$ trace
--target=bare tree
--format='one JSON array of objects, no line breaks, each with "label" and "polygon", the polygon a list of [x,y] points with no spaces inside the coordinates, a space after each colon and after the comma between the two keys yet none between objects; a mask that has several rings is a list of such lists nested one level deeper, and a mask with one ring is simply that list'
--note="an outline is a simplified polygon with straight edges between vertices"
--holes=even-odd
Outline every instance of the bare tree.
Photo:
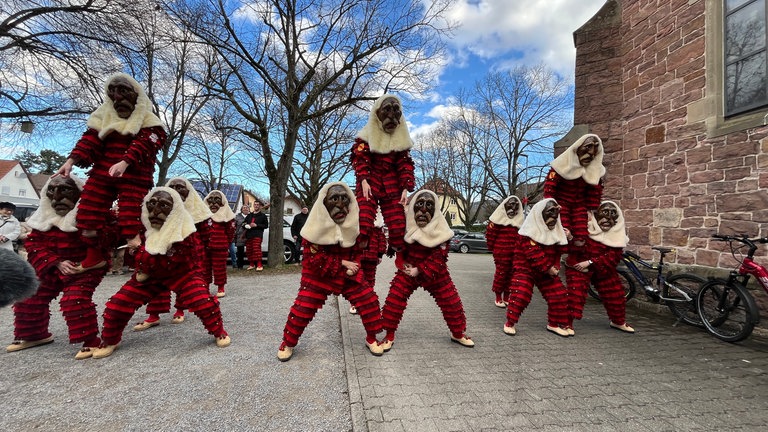
[{"label": "bare tree", "polygon": [[[270,216],[273,221],[283,218],[283,202],[294,161],[294,155],[302,126],[339,108],[364,100],[373,100],[384,89],[418,91],[444,46],[439,35],[449,30],[449,26],[442,17],[450,1],[440,0],[428,3],[412,0],[389,2],[373,2],[366,0],[268,0],[256,3],[233,3],[222,0],[200,0],[174,4],[170,7],[181,22],[218,52],[220,64],[217,90],[231,101],[236,110],[253,124],[248,136],[261,148],[260,152],[270,184]],[[269,262],[281,264],[282,229],[277,223],[270,227]],[[278,125],[270,124],[270,111],[264,108],[272,101],[279,107],[281,120]],[[318,100],[329,91],[336,96],[331,104],[319,104]],[[278,127],[281,140],[270,140],[270,127]],[[269,91],[262,93],[253,92],[253,88]]]},{"label": "bare tree", "polygon": [[105,54],[104,45],[119,45],[119,36],[111,27],[123,18],[122,12],[134,2],[127,0],[85,0],[76,2],[27,0],[4,0],[0,9],[0,87],[0,118],[30,118],[71,116],[91,112],[100,97],[103,76],[115,66]]}]

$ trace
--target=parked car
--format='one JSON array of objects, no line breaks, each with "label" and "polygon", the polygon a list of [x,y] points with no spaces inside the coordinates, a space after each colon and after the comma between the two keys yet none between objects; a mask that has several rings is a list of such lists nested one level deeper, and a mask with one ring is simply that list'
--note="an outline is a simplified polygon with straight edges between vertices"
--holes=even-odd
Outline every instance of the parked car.
[{"label": "parked car", "polygon": [[[283,222],[283,235],[284,263],[291,263],[295,261],[297,256],[297,246],[293,240],[290,228],[293,216],[285,216]],[[265,229],[261,246],[262,248],[263,258],[266,262],[268,256],[269,234],[269,229]],[[247,264],[247,247],[246,245],[245,252],[246,266]],[[267,212],[266,214],[269,220],[269,215]]]},{"label": "parked car", "polygon": [[466,230],[457,228],[452,228],[452,230],[454,234],[454,236],[463,235],[469,233]]},{"label": "parked car", "polygon": [[487,245],[486,238],[483,233],[475,232],[470,232],[470,233],[455,235],[450,241],[450,251],[465,253],[472,252],[489,252]]}]

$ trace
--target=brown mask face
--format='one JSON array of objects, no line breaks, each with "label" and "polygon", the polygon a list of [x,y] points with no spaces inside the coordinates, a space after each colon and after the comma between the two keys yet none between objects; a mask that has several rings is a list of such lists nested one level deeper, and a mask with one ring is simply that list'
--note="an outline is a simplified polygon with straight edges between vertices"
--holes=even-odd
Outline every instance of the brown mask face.
[{"label": "brown mask face", "polygon": [[138,94],[134,89],[129,81],[122,77],[117,77],[109,83],[107,90],[107,95],[113,103],[113,106],[119,117],[126,119],[130,117],[135,108],[138,96]]},{"label": "brown mask face", "polygon": [[51,179],[46,192],[46,196],[51,202],[51,206],[58,216],[64,216],[74,209],[81,195],[81,192],[74,180],[68,177],[58,176]]},{"label": "brown mask face", "polygon": [[587,167],[594,159],[599,153],[599,149],[598,140],[594,137],[588,137],[578,148],[576,152],[579,160],[579,164],[583,167]]},{"label": "brown mask face", "polygon": [[148,212],[148,219],[153,229],[161,229],[174,207],[173,197],[167,192],[163,191],[156,191],[146,203],[146,208]]},{"label": "brown mask face", "polygon": [[619,216],[619,212],[616,206],[610,203],[603,203],[598,207],[596,214],[596,219],[599,226],[603,232],[607,232],[615,226],[618,220]]},{"label": "brown mask face", "polygon": [[328,189],[327,196],[323,199],[323,203],[327,210],[332,220],[337,224],[343,224],[349,212],[350,197],[344,187],[338,185],[334,185]]},{"label": "brown mask face", "polygon": [[216,213],[223,205],[223,198],[221,194],[217,193],[212,193],[214,194],[210,194],[206,200],[207,205],[212,213]]},{"label": "brown mask face", "polygon": [[549,200],[542,211],[542,217],[546,225],[549,230],[553,230],[557,225],[557,223],[560,212],[561,207],[557,203]]},{"label": "brown mask face", "polygon": [[517,214],[519,210],[519,205],[518,200],[514,199],[509,199],[505,204],[504,206],[507,217],[512,218],[517,215]]},{"label": "brown mask face", "polygon": [[182,199],[182,201],[186,201],[190,191],[189,190],[186,184],[183,180],[175,179],[168,183],[168,187],[178,192]]},{"label": "brown mask face", "polygon": [[430,223],[434,215],[436,204],[431,194],[423,193],[417,196],[414,205],[414,217],[417,225],[422,229]]},{"label": "brown mask face", "polygon": [[401,106],[396,98],[391,97],[384,100],[380,107],[376,111],[376,116],[382,124],[383,131],[391,135],[399,125],[402,114]]}]

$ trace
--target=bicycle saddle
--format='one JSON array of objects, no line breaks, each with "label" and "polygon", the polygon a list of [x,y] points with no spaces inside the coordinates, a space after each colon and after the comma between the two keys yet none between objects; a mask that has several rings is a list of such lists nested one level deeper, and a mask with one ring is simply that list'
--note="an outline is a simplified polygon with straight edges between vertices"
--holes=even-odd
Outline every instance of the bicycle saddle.
[{"label": "bicycle saddle", "polygon": [[674,249],[673,248],[659,247],[653,247],[651,248],[658,251],[662,254],[665,254],[674,251]]}]

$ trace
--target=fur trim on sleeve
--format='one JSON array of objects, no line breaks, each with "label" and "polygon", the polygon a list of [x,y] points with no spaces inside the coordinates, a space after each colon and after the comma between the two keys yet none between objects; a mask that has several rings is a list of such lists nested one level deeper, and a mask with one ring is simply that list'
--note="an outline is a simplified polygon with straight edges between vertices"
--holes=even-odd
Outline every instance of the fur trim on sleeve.
[{"label": "fur trim on sleeve", "polygon": [[591,239],[610,247],[619,248],[623,248],[627,246],[629,239],[626,233],[625,221],[622,210],[620,208],[614,201],[604,201],[600,204],[608,203],[613,204],[616,208],[618,212],[618,218],[616,223],[609,231],[605,232],[599,226],[593,212],[588,212],[588,229]]},{"label": "fur trim on sleeve", "polygon": [[[342,182],[334,182],[325,185],[320,191],[316,200],[309,213],[305,224],[300,233],[303,238],[312,243],[320,245],[334,245],[338,244],[346,248],[354,245],[359,233],[359,208],[354,194],[349,186]],[[323,202],[330,188],[337,185],[344,187],[350,199],[349,212],[344,222],[340,225],[335,223],[331,218]]]},{"label": "fur trim on sleeve", "polygon": [[413,146],[413,142],[410,136],[404,114],[400,118],[400,123],[392,134],[386,133],[382,127],[381,122],[376,115],[376,112],[382,104],[385,99],[394,98],[400,103],[402,111],[402,102],[397,96],[390,94],[385,94],[376,100],[369,114],[369,118],[367,124],[358,132],[357,137],[367,142],[372,153],[386,154],[395,151],[401,151],[408,150]]},{"label": "fur trim on sleeve", "polygon": [[[497,225],[520,227],[523,222],[525,217],[522,203],[518,197],[513,195],[508,197],[502,201],[489,218],[490,221]],[[506,213],[505,204],[510,200],[516,200],[518,203],[518,212],[514,218],[509,218]]]},{"label": "fur trim on sleeve", "polygon": [[417,196],[423,193],[427,193],[431,195],[436,205],[439,201],[437,195],[433,192],[429,190],[421,190],[410,201],[406,213],[406,232],[404,238],[405,242],[410,244],[417,243],[427,247],[435,247],[451,239],[454,234],[440,210],[436,208],[431,221],[424,228],[420,228],[415,221],[415,215],[414,206]]},{"label": "fur trim on sleeve", "polygon": [[184,181],[189,192],[188,196],[184,202],[184,206],[192,217],[195,224],[206,220],[212,217],[212,213],[192,184],[186,178],[180,177],[175,177],[167,181],[166,186],[168,186],[172,181],[179,180]]},{"label": "fur trim on sleeve", "polygon": [[556,244],[565,245],[568,243],[559,215],[558,217],[556,227],[550,231],[543,220],[542,212],[549,201],[556,202],[553,198],[547,198],[535,204],[528,214],[519,230],[519,234],[529,238],[541,244],[548,245],[552,245]]},{"label": "fur trim on sleeve", "polygon": [[[582,177],[586,183],[596,186],[605,174],[606,170],[603,165],[604,149],[601,139],[597,135],[591,134],[586,134],[581,137],[564,152],[550,163],[551,167],[562,177],[567,180],[573,180]],[[597,139],[599,149],[598,153],[590,164],[586,168],[581,166],[576,152],[583,142],[589,137],[593,137]]]},{"label": "fur trim on sleeve", "polygon": [[[87,126],[98,131],[99,138],[103,139],[113,132],[117,132],[121,135],[135,135],[143,128],[158,126],[163,127],[163,121],[153,113],[153,107],[150,100],[144,91],[143,87],[132,77],[123,73],[117,73],[108,77],[105,84],[104,89],[105,98],[103,104],[92,113],[87,122]],[[129,81],[134,89],[138,94],[137,101],[134,110],[129,118],[125,119],[121,118],[114,109],[112,101],[107,95],[107,89],[110,83],[117,78],[123,78]]]},{"label": "fur trim on sleeve", "polygon": [[[38,209],[27,219],[26,223],[31,229],[43,232],[49,231],[52,227],[56,227],[64,232],[75,232],[78,230],[76,226],[77,207],[80,202],[75,203],[75,208],[64,216],[58,216],[52,206],[51,200],[47,197],[47,192],[51,179],[50,177],[41,190],[39,205]],[[70,174],[70,178],[74,181],[81,192],[83,189],[84,181],[75,175]]]},{"label": "fur trim on sleeve", "polygon": [[207,207],[207,199],[215,192],[221,195],[223,204],[217,211],[217,212],[211,215],[211,219],[216,222],[229,222],[235,218],[235,214],[230,207],[227,199],[224,193],[218,190],[212,190],[204,199],[204,203]]},{"label": "fur trim on sleeve", "polygon": [[[182,241],[196,230],[192,217],[186,209],[180,195],[173,189],[166,187],[154,187],[145,197],[142,206],[142,210],[141,219],[146,229],[146,233],[145,250],[151,255],[166,254],[169,248],[175,243]],[[168,217],[160,230],[154,229],[149,222],[146,203],[157,191],[163,191],[169,193],[172,197],[174,206]]]}]

